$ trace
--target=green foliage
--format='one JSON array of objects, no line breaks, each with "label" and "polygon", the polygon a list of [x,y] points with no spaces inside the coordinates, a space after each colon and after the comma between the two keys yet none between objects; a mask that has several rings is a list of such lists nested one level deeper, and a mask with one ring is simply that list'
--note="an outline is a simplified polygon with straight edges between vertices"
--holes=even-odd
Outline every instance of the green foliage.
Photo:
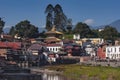
[{"label": "green foliage", "polygon": [[73,39],[73,34],[65,34],[64,37],[66,39]]},{"label": "green foliage", "polygon": [[20,37],[25,38],[33,38],[38,37],[38,32],[39,34],[38,29],[38,28],[31,24],[30,23],[28,20],[23,20],[25,21],[22,21],[15,25],[16,26],[11,28],[9,33],[13,35],[18,34]]},{"label": "green foliage", "polygon": [[99,31],[94,29],[91,29],[90,36],[92,38],[98,38],[99,36]]},{"label": "green foliage", "polygon": [[72,33],[72,25],[73,27],[72,23],[72,19],[68,19],[67,24],[67,31],[68,33]]},{"label": "green foliage", "polygon": [[119,36],[119,34],[117,30],[115,30],[117,29],[110,26],[105,26],[104,30],[100,32],[101,37],[102,37],[106,40],[112,40],[112,41],[116,40]]},{"label": "green foliage", "polygon": [[87,34],[91,33],[91,30],[87,24],[80,22],[79,21],[73,30],[73,33],[76,33],[81,35],[81,37],[89,37],[89,35]]},{"label": "green foliage", "polygon": [[15,28],[16,27],[12,26],[9,32],[10,35],[14,36],[16,32],[15,33]]},{"label": "green foliage", "polygon": [[[74,80],[120,80],[120,75],[119,77],[120,73],[120,68],[105,67],[99,66],[90,66],[78,65],[74,64],[76,65],[63,65],[47,67],[49,69],[58,71],[57,70],[59,69],[64,72],[62,73],[69,78],[72,78]],[[98,79],[95,79],[96,78]]]},{"label": "green foliage", "polygon": [[0,35],[3,31],[3,28],[5,24],[5,23],[0,17]]},{"label": "green foliage", "polygon": [[39,33],[39,36],[43,38],[46,38],[45,31],[41,31],[43,32]]},{"label": "green foliage", "polygon": [[53,27],[51,26],[56,25],[56,29],[60,31],[65,31],[65,27],[67,22],[67,18],[63,12],[62,7],[58,4],[54,6],[56,7],[53,7],[50,3],[46,8],[45,13],[47,14],[46,19],[46,28],[48,31]]},{"label": "green foliage", "polygon": [[46,19],[46,28],[48,31],[51,30],[52,26],[53,26],[54,18],[54,9],[53,5],[49,4],[46,8],[45,13],[47,14]]}]

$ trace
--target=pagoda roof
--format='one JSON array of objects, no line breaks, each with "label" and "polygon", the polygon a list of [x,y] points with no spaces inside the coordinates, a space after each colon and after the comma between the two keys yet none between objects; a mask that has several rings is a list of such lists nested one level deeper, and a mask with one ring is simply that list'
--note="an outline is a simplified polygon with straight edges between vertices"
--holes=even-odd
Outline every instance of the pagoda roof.
[{"label": "pagoda roof", "polygon": [[47,37],[45,40],[45,42],[60,42],[62,40],[55,37]]},{"label": "pagoda roof", "polygon": [[45,33],[46,34],[61,34],[62,36],[63,33],[56,30],[55,26],[53,26],[51,30]]}]

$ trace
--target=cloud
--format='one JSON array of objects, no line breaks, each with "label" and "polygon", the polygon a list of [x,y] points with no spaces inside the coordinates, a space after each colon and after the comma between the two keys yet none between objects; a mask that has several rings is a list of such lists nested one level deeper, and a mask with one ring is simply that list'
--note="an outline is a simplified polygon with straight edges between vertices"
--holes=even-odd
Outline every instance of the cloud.
[{"label": "cloud", "polygon": [[86,23],[87,25],[91,25],[94,24],[94,20],[92,19],[87,19],[83,22]]}]

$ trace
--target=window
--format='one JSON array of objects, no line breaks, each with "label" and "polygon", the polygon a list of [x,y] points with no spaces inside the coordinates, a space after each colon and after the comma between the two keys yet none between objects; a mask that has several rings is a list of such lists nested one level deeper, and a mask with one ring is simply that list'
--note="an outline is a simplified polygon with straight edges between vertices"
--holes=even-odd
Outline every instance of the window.
[{"label": "window", "polygon": [[111,47],[111,51],[112,53],[112,49]]},{"label": "window", "polygon": [[110,53],[110,51],[111,50],[107,49],[107,52]]},{"label": "window", "polygon": [[56,50],[57,52],[57,47]]},{"label": "window", "polygon": [[54,47],[53,50],[54,52]]},{"label": "window", "polygon": [[109,57],[109,54],[106,55]]},{"label": "window", "polygon": [[118,58],[118,53],[117,56]]},{"label": "window", "polygon": [[115,47],[115,51],[116,53],[116,49]]}]

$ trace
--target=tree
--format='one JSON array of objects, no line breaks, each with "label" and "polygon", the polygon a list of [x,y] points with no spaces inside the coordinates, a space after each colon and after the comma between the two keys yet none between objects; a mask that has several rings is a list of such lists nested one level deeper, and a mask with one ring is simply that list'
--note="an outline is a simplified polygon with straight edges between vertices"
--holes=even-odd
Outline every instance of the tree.
[{"label": "tree", "polygon": [[54,6],[56,7],[53,7],[50,3],[46,8],[45,13],[47,14],[46,19],[46,28],[48,31],[51,30],[52,26],[55,25],[56,25],[56,29],[60,31],[61,29],[61,31],[65,31],[65,27],[67,22],[67,18],[63,12],[62,7],[58,4]]},{"label": "tree", "polygon": [[0,35],[3,31],[3,30],[5,23],[2,19],[1,17],[0,20]]},{"label": "tree", "polygon": [[119,34],[117,30],[116,29],[116,28],[109,26],[105,26],[104,30],[100,32],[101,37],[102,37],[106,40],[112,40],[112,41],[116,40],[119,36]]},{"label": "tree", "polygon": [[70,33],[72,32],[72,25],[73,27],[72,23],[72,19],[68,19],[67,26],[67,32]]},{"label": "tree", "polygon": [[88,37],[88,33],[92,32],[91,31],[88,25],[84,23],[80,22],[79,21],[73,30],[73,33],[78,34],[82,35],[80,36],[83,37]]},{"label": "tree", "polygon": [[9,34],[13,36],[14,36],[16,32],[15,31],[15,27],[13,25],[10,29]]},{"label": "tree", "polygon": [[46,8],[45,13],[47,14],[46,19],[46,28],[48,31],[51,30],[52,27],[54,22],[54,8],[50,3]]},{"label": "tree", "polygon": [[98,38],[99,36],[99,31],[95,29],[91,29],[91,31],[87,34],[89,38]]},{"label": "tree", "polygon": [[58,4],[54,7],[54,25],[56,25],[57,29],[57,30],[61,31],[65,31],[65,27],[67,23],[67,18],[63,11],[61,6]]},{"label": "tree", "polygon": [[23,20],[25,21],[22,21],[15,25],[15,27],[12,27],[10,30],[10,34],[12,34],[13,32],[14,35],[17,34],[21,37],[24,38],[33,38],[38,37],[39,33],[38,28],[31,24],[30,23],[28,20]]}]

